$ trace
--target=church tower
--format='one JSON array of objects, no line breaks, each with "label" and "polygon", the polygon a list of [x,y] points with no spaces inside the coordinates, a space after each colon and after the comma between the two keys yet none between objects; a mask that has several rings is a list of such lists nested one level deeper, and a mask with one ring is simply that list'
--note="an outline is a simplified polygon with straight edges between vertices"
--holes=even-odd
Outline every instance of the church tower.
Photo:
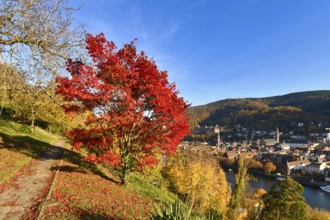
[{"label": "church tower", "polygon": [[276,135],[276,143],[280,143],[280,135],[278,127],[277,126]]}]

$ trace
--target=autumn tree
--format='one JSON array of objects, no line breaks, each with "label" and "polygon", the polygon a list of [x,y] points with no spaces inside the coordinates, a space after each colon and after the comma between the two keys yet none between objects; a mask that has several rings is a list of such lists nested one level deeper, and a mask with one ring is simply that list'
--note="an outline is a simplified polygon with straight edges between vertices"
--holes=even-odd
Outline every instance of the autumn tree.
[{"label": "autumn tree", "polygon": [[[68,6],[67,0],[18,0],[14,1],[0,0],[0,33],[1,61],[13,59],[11,60],[16,63],[28,61],[31,62],[31,56],[36,61],[35,64],[40,63],[39,67],[43,67],[51,73],[56,73],[57,68],[63,67],[63,63],[70,55],[79,51],[79,47],[83,45],[84,29],[83,25],[77,26],[72,26],[73,21],[72,14],[76,9]],[[28,53],[22,55],[30,55],[27,57],[21,57],[23,51]]]},{"label": "autumn tree", "polygon": [[248,214],[247,219],[260,219],[260,217],[263,207],[264,209],[262,198],[262,196],[266,194],[267,192],[265,189],[261,188],[256,188],[252,196],[251,202],[249,203],[247,207],[248,209]]},{"label": "autumn tree", "polygon": [[311,220],[330,220],[330,213],[329,211],[316,208],[312,208],[309,206],[307,207],[308,219]]},{"label": "autumn tree", "polygon": [[[17,89],[12,89],[9,96],[10,102],[9,106],[12,113],[12,117],[30,123],[32,132],[33,132],[37,121],[43,121],[48,123],[46,124],[51,124],[59,126],[64,128],[69,122],[65,116],[63,109],[61,108],[62,98],[57,94],[55,94],[55,90],[49,86],[38,86],[24,83],[20,85]],[[64,118],[67,123],[63,123]]]},{"label": "autumn tree", "polygon": [[171,184],[171,187],[174,192],[180,195],[181,199],[185,201],[193,209],[203,213],[206,213],[212,210],[217,212],[223,216],[226,212],[227,206],[230,195],[228,189],[228,185],[224,171],[219,166],[215,159],[203,154],[190,151],[181,151],[169,160],[164,172]]},{"label": "autumn tree", "polygon": [[257,169],[262,169],[263,167],[262,163],[259,161],[252,159],[251,158],[249,164],[250,168]]},{"label": "autumn tree", "polygon": [[1,102],[0,113],[3,111],[5,103],[7,100],[7,105],[10,99],[14,93],[18,92],[22,93],[21,88],[24,84],[24,79],[22,75],[12,66],[8,64],[0,64],[0,92]]},{"label": "autumn tree", "polygon": [[[49,82],[54,79],[53,76],[64,73],[66,59],[73,54],[82,58],[82,49],[85,32],[82,25],[74,26],[73,21],[72,14],[76,9],[68,6],[67,0],[16,0],[14,1],[0,0],[0,64],[11,66],[17,71],[25,74],[25,82],[37,87],[49,85]],[[6,102],[8,101],[10,82],[6,80],[11,73],[9,68],[2,68],[1,74],[3,79],[1,87],[1,102],[0,115]]]},{"label": "autumn tree", "polygon": [[256,198],[260,198],[268,192],[264,189],[262,188],[258,188],[254,191],[254,195]]},{"label": "autumn tree", "polygon": [[274,164],[270,161],[266,162],[263,167],[263,168],[268,174],[276,170],[276,165]]},{"label": "autumn tree", "polygon": [[[54,125],[60,130],[65,129],[65,127],[71,126],[73,120],[68,121],[61,106],[63,101],[60,95],[56,94],[52,84],[50,83],[47,85],[33,84],[29,83],[25,72],[16,70],[13,66],[7,64],[3,65],[0,64],[0,73],[7,73],[5,78],[0,74],[0,97],[5,98],[6,100],[7,116],[20,121],[31,124],[32,132],[37,121],[44,121],[43,125],[48,125],[50,130],[51,130],[50,124]],[[4,108],[3,101],[0,109]]]},{"label": "autumn tree", "polygon": [[282,219],[300,219],[302,220],[307,219],[307,207],[304,201],[302,194],[304,190],[303,186],[296,182],[289,176],[285,181],[279,181],[278,183],[273,185],[269,193],[262,196],[262,198],[265,206],[262,212],[261,219],[279,220]]},{"label": "autumn tree", "polygon": [[93,36],[89,34],[86,39],[88,53],[95,64],[91,66],[80,61],[69,60],[67,64],[67,70],[71,74],[71,78],[61,77],[57,78],[58,85],[57,90],[63,96],[66,101],[72,101],[64,107],[67,113],[82,113],[86,111],[93,112],[85,122],[86,128],[73,130],[68,134],[72,139],[74,149],[87,148],[89,153],[87,160],[97,163],[105,163],[111,166],[117,173],[122,183],[125,183],[126,174],[142,169],[146,165],[151,166],[158,163],[156,154],[173,154],[176,150],[180,140],[189,132],[189,122],[185,112],[189,104],[179,97],[175,84],[168,83],[166,71],[160,71],[153,60],[148,58],[144,52],[138,53],[133,42],[125,45],[121,49],[117,49],[114,43],[106,40],[103,34]]}]

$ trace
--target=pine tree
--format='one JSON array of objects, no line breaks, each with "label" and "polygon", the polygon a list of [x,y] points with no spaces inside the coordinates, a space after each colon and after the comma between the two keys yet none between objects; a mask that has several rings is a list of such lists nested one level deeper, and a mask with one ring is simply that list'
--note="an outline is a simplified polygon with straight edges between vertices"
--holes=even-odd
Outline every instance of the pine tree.
[{"label": "pine tree", "polygon": [[303,220],[307,219],[307,208],[302,194],[304,190],[303,186],[293,180],[292,178],[288,177],[285,181],[281,181],[278,183],[273,185],[269,193],[263,196],[263,201],[265,206],[262,212],[261,219],[277,220],[282,219],[280,220],[287,219],[296,219]]}]

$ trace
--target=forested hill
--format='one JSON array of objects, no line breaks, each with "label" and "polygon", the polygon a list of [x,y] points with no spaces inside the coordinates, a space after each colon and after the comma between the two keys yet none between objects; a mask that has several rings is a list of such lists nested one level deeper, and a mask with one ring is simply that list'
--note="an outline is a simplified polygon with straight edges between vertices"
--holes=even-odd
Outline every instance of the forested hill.
[{"label": "forested hill", "polygon": [[276,126],[280,127],[282,130],[296,127],[298,123],[304,123],[304,127],[311,131],[327,126],[330,126],[330,90],[321,90],[319,91],[310,91],[287,94],[287,95],[259,98],[249,98],[227,99],[214,102],[205,105],[192,107],[187,110],[190,115],[190,120],[193,127],[197,125],[215,125],[217,124],[231,128],[239,125],[254,129],[267,129],[273,128]]}]

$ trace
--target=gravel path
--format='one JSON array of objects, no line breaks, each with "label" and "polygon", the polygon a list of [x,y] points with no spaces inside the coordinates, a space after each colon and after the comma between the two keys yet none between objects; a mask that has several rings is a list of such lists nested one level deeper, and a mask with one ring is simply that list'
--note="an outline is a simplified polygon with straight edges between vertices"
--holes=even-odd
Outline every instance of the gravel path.
[{"label": "gravel path", "polygon": [[56,161],[59,161],[62,157],[64,150],[64,141],[59,141],[44,154],[37,159],[33,159],[20,175],[8,182],[3,192],[0,193],[0,219],[35,219],[35,214],[39,204],[44,198],[48,192],[53,176],[53,170],[56,166]]}]

